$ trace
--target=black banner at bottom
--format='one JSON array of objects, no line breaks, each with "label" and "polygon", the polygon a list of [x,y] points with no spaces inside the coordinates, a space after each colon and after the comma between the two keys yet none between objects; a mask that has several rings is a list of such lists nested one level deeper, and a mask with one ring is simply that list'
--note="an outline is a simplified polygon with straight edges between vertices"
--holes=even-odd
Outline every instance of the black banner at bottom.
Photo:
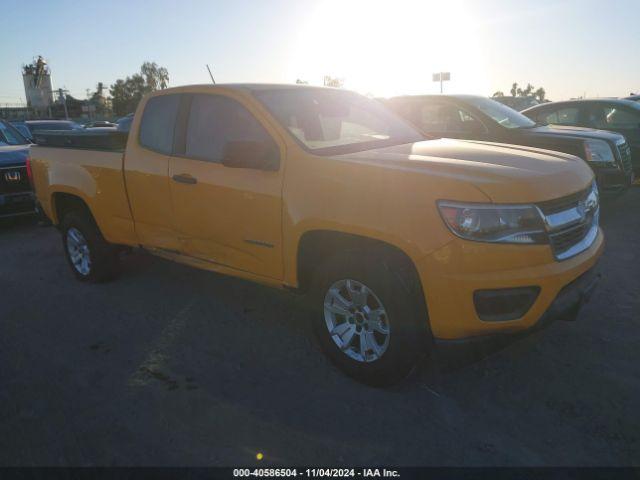
[{"label": "black banner at bottom", "polygon": [[94,479],[152,479],[156,480],[173,479],[239,479],[306,478],[389,479],[470,480],[482,479],[499,480],[540,480],[544,479],[573,480],[640,480],[640,467],[517,467],[511,468],[497,467],[327,467],[251,467],[89,467],[68,468],[64,467],[8,467],[0,468],[0,479],[71,479],[75,480]]},{"label": "black banner at bottom", "polygon": [[77,468],[51,467],[22,468],[18,467],[0,468],[0,479],[71,479],[75,480],[92,479],[152,479],[156,480],[173,479],[241,479],[307,478],[385,479],[474,480],[478,479],[503,480],[515,479],[520,480],[556,479],[561,480],[615,480],[620,479],[640,480],[640,467],[599,467],[595,468],[551,467],[518,468],[470,467],[342,467],[338,468],[326,467],[247,467],[201,467],[197,468],[159,467],[81,467]]}]

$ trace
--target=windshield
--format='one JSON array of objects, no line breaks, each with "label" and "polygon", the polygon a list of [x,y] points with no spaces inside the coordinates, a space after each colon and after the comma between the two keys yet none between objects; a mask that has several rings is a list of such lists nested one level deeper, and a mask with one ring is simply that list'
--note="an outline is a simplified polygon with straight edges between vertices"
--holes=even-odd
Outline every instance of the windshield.
[{"label": "windshield", "polygon": [[0,121],[0,146],[13,145],[26,145],[30,143],[11,125],[4,121]]},{"label": "windshield", "polygon": [[503,104],[488,98],[477,97],[475,98],[470,98],[468,102],[502,126],[509,129],[526,128],[534,127],[537,124],[522,114]]},{"label": "windshield", "polygon": [[22,135],[24,137],[28,139],[31,138],[31,133],[26,125],[22,124],[13,124],[12,126],[18,130]]},{"label": "windshield", "polygon": [[260,91],[254,94],[305,149],[321,155],[340,154],[367,150],[380,147],[414,142],[424,140],[424,136],[376,101],[352,92],[341,90],[304,88]]}]

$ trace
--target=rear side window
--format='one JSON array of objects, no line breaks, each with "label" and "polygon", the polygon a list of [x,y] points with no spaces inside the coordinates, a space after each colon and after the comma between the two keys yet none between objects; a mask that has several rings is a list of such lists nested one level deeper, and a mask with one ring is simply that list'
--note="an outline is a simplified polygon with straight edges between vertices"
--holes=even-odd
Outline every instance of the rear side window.
[{"label": "rear side window", "polygon": [[226,143],[236,141],[250,141],[271,142],[272,140],[268,133],[248,110],[235,100],[220,95],[194,94],[192,102],[187,126],[185,152],[186,157],[218,163],[221,163]]},{"label": "rear side window", "polygon": [[168,155],[172,153],[173,146],[174,132],[181,95],[177,94],[165,95],[151,98],[147,103],[144,110],[140,128],[139,140],[141,145],[154,151]]}]

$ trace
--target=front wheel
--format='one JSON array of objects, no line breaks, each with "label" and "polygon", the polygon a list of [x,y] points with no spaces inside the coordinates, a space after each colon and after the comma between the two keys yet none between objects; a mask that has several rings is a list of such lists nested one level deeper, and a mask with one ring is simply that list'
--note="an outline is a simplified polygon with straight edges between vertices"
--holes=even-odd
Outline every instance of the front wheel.
[{"label": "front wheel", "polygon": [[392,385],[405,379],[413,370],[421,356],[426,353],[429,345],[426,309],[421,308],[419,283],[415,275],[407,275],[406,269],[398,269],[378,255],[354,254],[338,254],[322,266],[316,276],[312,301],[315,306],[314,329],[323,349],[334,363],[347,374],[364,383],[377,386]]},{"label": "front wheel", "polygon": [[115,275],[117,262],[117,250],[115,246],[107,242],[91,218],[80,212],[71,212],[65,216],[61,224],[63,246],[66,258],[74,274],[78,280],[88,282],[101,282],[111,279]]}]

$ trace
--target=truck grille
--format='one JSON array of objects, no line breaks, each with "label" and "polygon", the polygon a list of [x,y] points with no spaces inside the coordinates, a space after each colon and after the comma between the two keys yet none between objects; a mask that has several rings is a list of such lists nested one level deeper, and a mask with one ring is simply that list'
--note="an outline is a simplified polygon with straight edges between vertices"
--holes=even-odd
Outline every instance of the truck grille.
[{"label": "truck grille", "polygon": [[590,187],[573,194],[557,199],[541,202],[537,204],[540,209],[546,216],[568,210],[576,206],[580,200],[585,200],[590,192]]},{"label": "truck grille", "polygon": [[631,150],[629,144],[625,142],[617,145],[621,162],[621,166],[626,173],[630,173],[632,169]]},{"label": "truck grille", "polygon": [[551,244],[555,255],[558,256],[565,253],[585,238],[591,226],[590,224],[585,223],[576,225],[558,233],[550,235]]},{"label": "truck grille", "polygon": [[26,168],[25,166],[19,166],[15,167],[4,167],[0,168],[0,194],[27,192],[32,190],[28,179]]},{"label": "truck grille", "polygon": [[595,202],[591,187],[565,197],[537,204],[544,217],[547,228],[550,244],[555,257],[559,260],[564,260],[576,255],[589,248],[598,235],[599,207],[596,193]]}]

